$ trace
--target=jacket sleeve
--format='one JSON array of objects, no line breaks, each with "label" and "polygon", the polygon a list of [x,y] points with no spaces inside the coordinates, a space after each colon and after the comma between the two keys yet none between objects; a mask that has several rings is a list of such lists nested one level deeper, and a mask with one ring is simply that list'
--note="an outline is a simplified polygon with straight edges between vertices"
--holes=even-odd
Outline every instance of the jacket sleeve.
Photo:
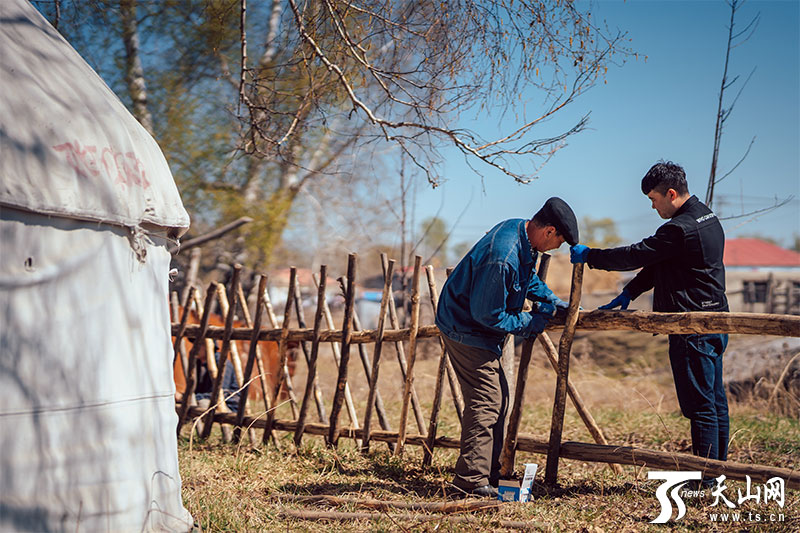
[{"label": "jacket sleeve", "polygon": [[632,301],[642,294],[654,287],[654,269],[649,266],[643,268],[625,287],[630,295]]},{"label": "jacket sleeve", "polygon": [[668,223],[661,226],[654,235],[646,238],[640,242],[633,245],[609,249],[590,249],[587,256],[587,264],[592,268],[614,271],[628,271],[656,264],[672,257],[682,252],[684,239],[683,232],[677,225]]},{"label": "jacket sleeve", "polygon": [[513,281],[513,274],[507,265],[500,263],[491,263],[481,267],[475,275],[469,302],[471,314],[474,320],[488,328],[505,333],[509,333],[526,337],[541,332],[547,324],[547,319],[539,314],[525,312],[511,313],[507,311],[506,301],[508,296],[508,288]]},{"label": "jacket sleeve", "polygon": [[526,297],[533,301],[537,301],[550,302],[554,304],[560,300],[544,282],[534,273],[532,273]]}]

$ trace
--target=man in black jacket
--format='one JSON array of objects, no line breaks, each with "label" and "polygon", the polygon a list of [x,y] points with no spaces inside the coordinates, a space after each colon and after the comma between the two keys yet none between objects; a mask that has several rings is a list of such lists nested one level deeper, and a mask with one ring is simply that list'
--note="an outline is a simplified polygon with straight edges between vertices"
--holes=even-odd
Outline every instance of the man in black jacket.
[{"label": "man in black jacket", "polygon": [[[642,269],[625,287],[619,295],[600,309],[627,308],[630,301],[653,287],[653,310],[661,312],[705,311],[728,311],[723,260],[724,232],[716,215],[695,196],[689,194],[684,170],[672,162],[659,162],[650,169],[642,180],[641,187],[660,216],[668,221],[656,230],[655,234],[633,245],[610,249],[591,249],[581,244],[571,247],[571,262],[584,262],[592,268],[617,271]],[[695,455],[726,461],[729,435],[728,405],[722,378],[722,358],[729,336],[718,334],[669,335],[669,355],[681,412],[691,421],[692,450]]]}]

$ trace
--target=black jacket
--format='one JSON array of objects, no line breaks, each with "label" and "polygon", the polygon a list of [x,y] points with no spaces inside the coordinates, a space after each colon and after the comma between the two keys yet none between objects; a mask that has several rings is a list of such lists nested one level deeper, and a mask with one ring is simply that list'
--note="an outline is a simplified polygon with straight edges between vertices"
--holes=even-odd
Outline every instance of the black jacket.
[{"label": "black jacket", "polygon": [[654,287],[653,310],[661,312],[701,311],[728,311],[728,306],[725,291],[725,275],[723,262],[724,232],[716,215],[694,195],[688,199],[668,222],[659,227],[655,234],[636,244],[612,249],[591,249],[587,256],[587,264],[592,268],[617,271],[642,269],[626,286],[632,300]]}]

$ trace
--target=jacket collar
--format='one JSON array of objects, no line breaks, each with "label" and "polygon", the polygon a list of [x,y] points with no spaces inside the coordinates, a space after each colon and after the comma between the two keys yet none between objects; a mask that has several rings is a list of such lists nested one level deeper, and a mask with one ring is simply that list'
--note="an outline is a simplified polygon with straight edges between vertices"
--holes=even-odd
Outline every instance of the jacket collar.
[{"label": "jacket collar", "polygon": [[520,256],[521,264],[525,265],[535,263],[537,254],[534,250],[528,238],[526,227],[527,220],[522,220],[519,226],[520,250]]},{"label": "jacket collar", "polygon": [[679,215],[685,212],[699,202],[699,200],[696,195],[691,195],[684,203],[672,216],[673,219]]}]

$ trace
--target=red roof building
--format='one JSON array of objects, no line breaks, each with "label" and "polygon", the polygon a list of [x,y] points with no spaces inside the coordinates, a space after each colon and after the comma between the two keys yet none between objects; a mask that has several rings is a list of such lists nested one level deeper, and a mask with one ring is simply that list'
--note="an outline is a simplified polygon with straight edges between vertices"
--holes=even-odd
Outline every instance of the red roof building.
[{"label": "red roof building", "polygon": [[755,238],[726,239],[724,254],[724,264],[726,269],[749,270],[800,270],[800,253],[782,248],[774,244]]}]

